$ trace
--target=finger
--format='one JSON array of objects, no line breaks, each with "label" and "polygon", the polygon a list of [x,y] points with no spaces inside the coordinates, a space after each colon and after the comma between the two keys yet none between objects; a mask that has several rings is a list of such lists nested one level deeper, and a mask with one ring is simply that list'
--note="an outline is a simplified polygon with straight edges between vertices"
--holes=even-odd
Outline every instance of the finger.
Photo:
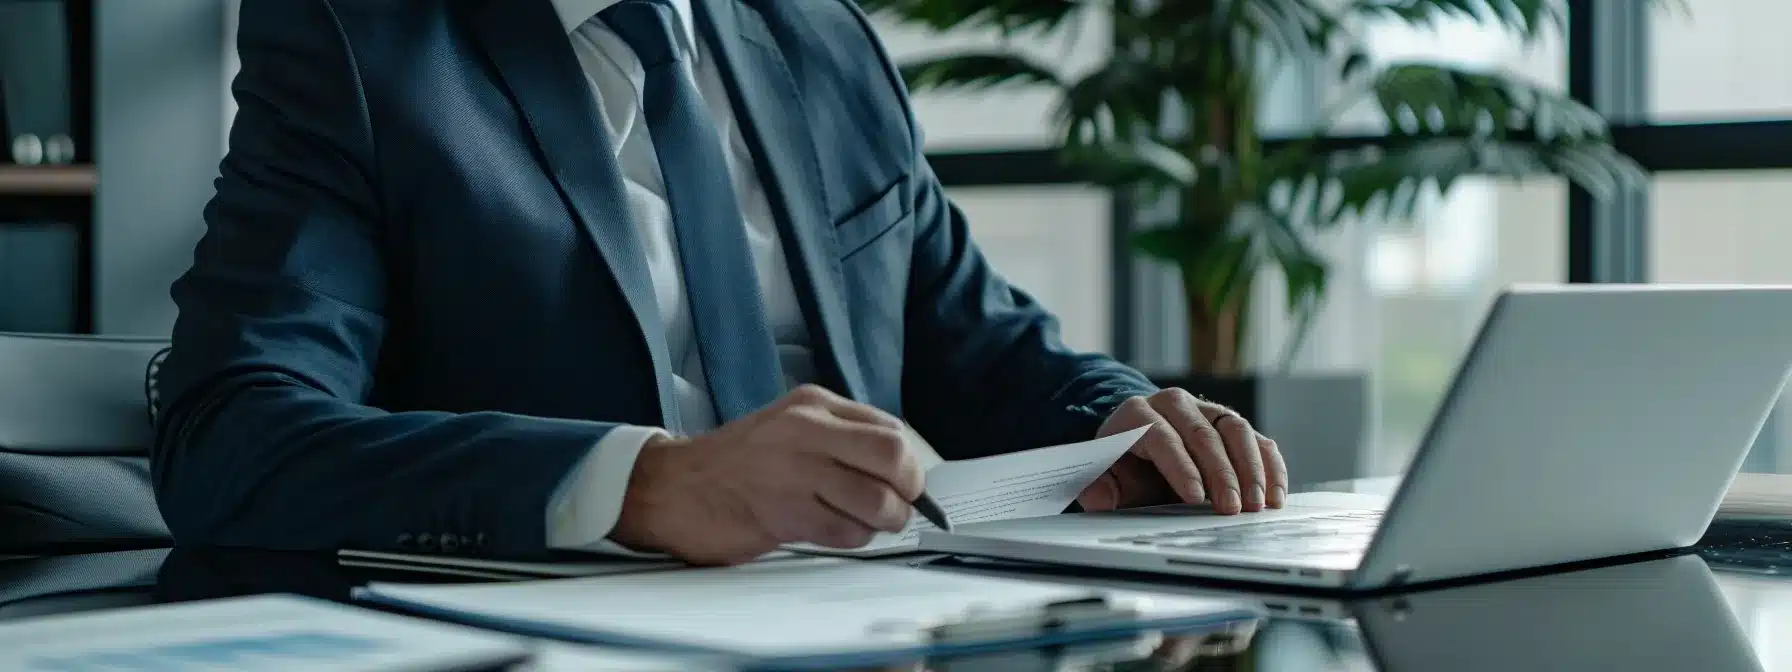
[{"label": "finger", "polygon": [[831,413],[846,420],[879,426],[892,429],[901,430],[904,426],[903,422],[895,416],[875,407],[836,396],[824,405]]},{"label": "finger", "polygon": [[688,564],[701,567],[712,566],[730,566],[750,562],[778,549],[779,543],[771,536],[761,533],[755,533],[718,545],[709,545],[692,549],[676,551],[673,554]]},{"label": "finger", "polygon": [[912,506],[886,484],[855,470],[836,467],[811,476],[818,497],[838,511],[870,528],[887,532],[898,533],[905,529],[912,515]]},{"label": "finger", "polygon": [[907,448],[902,433],[889,428],[860,425],[842,432],[848,437],[829,454],[841,464],[856,470],[890,487],[906,501],[913,502],[923,491],[925,477],[918,460]]},{"label": "finger", "polygon": [[804,535],[802,540],[826,547],[840,549],[856,549],[869,544],[876,532],[873,528],[858,521],[818,497],[804,518],[806,522]]},{"label": "finger", "polygon": [[842,465],[859,471],[888,485],[908,501],[918,498],[924,486],[924,474],[918,459],[907,447],[902,430],[842,418],[824,409],[816,410],[800,409],[795,411],[809,423],[802,431],[801,441],[812,450]]},{"label": "finger", "polygon": [[[1148,422],[1148,428],[1133,449],[1135,453],[1141,455],[1150,462],[1183,502],[1191,504],[1205,503],[1207,496],[1206,481],[1194,462],[1175,428],[1145,401],[1140,400],[1138,408],[1129,411]],[[1130,497],[1123,488],[1128,484],[1122,483],[1122,498]]]},{"label": "finger", "polygon": [[753,519],[758,521],[765,534],[772,538],[779,544],[784,544],[810,541],[813,520],[817,514],[810,510],[818,506],[816,497],[811,493],[796,492],[785,496],[770,497],[749,501],[747,505],[753,512]]},{"label": "finger", "polygon": [[1130,397],[1122,402],[1102,425],[1095,438],[1103,438],[1135,430],[1149,425],[1156,416],[1144,396]]},{"label": "finger", "polygon": [[1267,503],[1272,508],[1282,508],[1286,503],[1287,492],[1290,486],[1285,461],[1279,450],[1279,445],[1273,440],[1259,434],[1256,438],[1270,488]]},{"label": "finger", "polygon": [[1227,515],[1237,514],[1242,509],[1238,478],[1227,456],[1223,438],[1207,419],[1198,406],[1198,402],[1191,394],[1179,389],[1171,389],[1153,396],[1150,401],[1153,408],[1172,425],[1182,440],[1185,449],[1202,475],[1216,512]]},{"label": "finger", "polygon": [[1184,499],[1171,486],[1155,464],[1146,459],[1131,455],[1125,455],[1109,470],[1115,477],[1119,495],[1118,509],[1174,503]]},{"label": "finger", "polygon": [[1099,477],[1078,495],[1077,502],[1084,512],[1103,512],[1116,510],[1119,506],[1120,496],[1120,487],[1114,472],[1110,470]]},{"label": "finger", "polygon": [[894,416],[875,407],[850,400],[821,386],[813,385],[803,385],[790,392],[781,401],[790,404],[819,407],[842,419],[896,429],[902,429],[903,423]]},{"label": "finger", "polygon": [[1264,474],[1264,466],[1260,448],[1256,441],[1257,433],[1243,417],[1227,408],[1214,404],[1201,404],[1202,410],[1210,422],[1221,434],[1230,463],[1238,477],[1243,495],[1243,510],[1250,512],[1260,511],[1265,505],[1267,496],[1267,484]]}]

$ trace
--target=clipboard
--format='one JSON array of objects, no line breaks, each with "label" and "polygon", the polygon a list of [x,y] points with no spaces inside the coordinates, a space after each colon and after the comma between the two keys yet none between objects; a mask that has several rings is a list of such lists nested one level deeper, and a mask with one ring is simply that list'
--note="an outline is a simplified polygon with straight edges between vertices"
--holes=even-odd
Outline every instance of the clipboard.
[{"label": "clipboard", "polygon": [[715,657],[741,668],[822,669],[881,666],[935,658],[973,655],[1130,638],[1149,632],[1194,633],[1256,622],[1265,614],[1255,602],[1103,590],[835,559],[817,559],[764,565],[553,581],[463,586],[401,586],[375,583],[357,592],[356,598],[381,606],[530,637]]}]

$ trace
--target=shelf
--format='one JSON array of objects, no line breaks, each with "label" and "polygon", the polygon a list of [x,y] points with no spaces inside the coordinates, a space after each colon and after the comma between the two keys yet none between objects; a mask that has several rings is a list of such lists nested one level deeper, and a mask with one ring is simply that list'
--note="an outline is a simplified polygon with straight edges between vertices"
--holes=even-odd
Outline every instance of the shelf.
[{"label": "shelf", "polygon": [[93,166],[0,166],[0,196],[74,196],[91,195],[97,186],[97,172]]}]

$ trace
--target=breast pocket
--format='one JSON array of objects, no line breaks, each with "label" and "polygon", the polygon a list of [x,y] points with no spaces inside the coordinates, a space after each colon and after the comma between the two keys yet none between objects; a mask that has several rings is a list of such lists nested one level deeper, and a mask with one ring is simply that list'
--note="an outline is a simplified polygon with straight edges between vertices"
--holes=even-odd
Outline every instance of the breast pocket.
[{"label": "breast pocket", "polygon": [[842,259],[850,258],[888,238],[890,233],[901,228],[911,220],[913,215],[907,200],[903,196],[904,181],[899,181],[883,193],[840,220],[835,224],[835,233]]}]

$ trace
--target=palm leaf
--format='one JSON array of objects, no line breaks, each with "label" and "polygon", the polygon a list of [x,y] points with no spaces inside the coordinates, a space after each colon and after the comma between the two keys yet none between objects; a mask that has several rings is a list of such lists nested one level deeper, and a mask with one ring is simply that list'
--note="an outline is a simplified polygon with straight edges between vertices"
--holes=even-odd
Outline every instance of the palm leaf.
[{"label": "palm leaf", "polygon": [[1097,184],[1119,188],[1142,189],[1149,193],[1185,188],[1194,185],[1199,179],[1200,167],[1188,157],[1167,146],[1147,138],[1136,138],[1132,141],[1101,144],[1078,144],[1065,147],[1061,153],[1062,160],[1086,179]]},{"label": "palm leaf", "polygon": [[1088,0],[988,0],[977,2],[964,2],[960,0],[858,0],[858,4],[869,13],[891,15],[901,21],[923,25],[938,31],[944,31],[968,24],[978,24],[999,27],[1006,36],[1029,31],[1049,31],[1058,27],[1081,10],[1093,4]]},{"label": "palm leaf", "polygon": [[[1248,280],[1260,270],[1263,260],[1256,237],[1251,230],[1215,230],[1210,226],[1185,223],[1166,230],[1169,235],[1184,238],[1180,254],[1172,258],[1182,269],[1184,289],[1192,296],[1202,298],[1211,306],[1229,306],[1249,284]],[[1241,209],[1233,214],[1236,225],[1251,214]]]},{"label": "palm leaf", "polygon": [[1567,12],[1564,0],[1354,0],[1350,6],[1350,11],[1368,16],[1396,20],[1415,25],[1427,26],[1449,20],[1463,20],[1485,23],[1493,22],[1512,30],[1528,40],[1533,40],[1567,25]]},{"label": "palm leaf", "polygon": [[1114,139],[1130,139],[1142,133],[1151,133],[1160,129],[1167,100],[1176,94],[1174,77],[1178,71],[1159,68],[1135,59],[1117,56],[1102,67],[1067,86],[1054,116],[1065,133],[1066,146],[1095,144]]},{"label": "palm leaf", "polygon": [[1294,327],[1279,359],[1285,372],[1290,368],[1311,332],[1312,323],[1329,282],[1329,264],[1325,257],[1312,247],[1304,233],[1289,215],[1259,205],[1258,209],[1265,214],[1262,234],[1271,257],[1282,271],[1285,285],[1286,310],[1296,316]]},{"label": "palm leaf", "polygon": [[[1415,25],[1428,26],[1447,20],[1466,20],[1482,23],[1494,22],[1520,35],[1529,42],[1566,27],[1569,18],[1565,0],[1351,0],[1347,12],[1374,18],[1392,19]],[[1646,2],[1657,7],[1686,10],[1689,6],[1686,0],[1618,0],[1624,2]]]},{"label": "palm leaf", "polygon": [[1386,66],[1368,86],[1392,133],[1406,135],[1437,134],[1486,136],[1503,139],[1513,132],[1529,132],[1542,141],[1606,136],[1608,126],[1601,116],[1586,105],[1565,96],[1512,78],[1443,65],[1424,63],[1405,63]]},{"label": "palm leaf", "polygon": [[1338,38],[1347,35],[1344,21],[1320,4],[1305,0],[1238,0],[1240,21],[1248,34],[1259,38],[1282,55],[1296,55],[1304,53],[1327,53]]},{"label": "palm leaf", "polygon": [[980,90],[1013,84],[1044,84],[1062,88],[1058,74],[1045,66],[1018,55],[1004,52],[953,55],[903,64],[900,69],[903,78],[913,91],[959,89]]},{"label": "palm leaf", "polygon": [[1428,187],[1446,191],[1462,178],[1476,175],[1514,178],[1558,174],[1602,199],[1612,197],[1619,189],[1644,182],[1648,178],[1639,165],[1600,140],[1567,140],[1536,142],[1435,136],[1394,138],[1379,146],[1330,152],[1304,162],[1276,162],[1273,180],[1291,195],[1275,204],[1286,214],[1300,214],[1317,227],[1334,224],[1348,216],[1384,215],[1393,218],[1414,217],[1420,197]]}]

